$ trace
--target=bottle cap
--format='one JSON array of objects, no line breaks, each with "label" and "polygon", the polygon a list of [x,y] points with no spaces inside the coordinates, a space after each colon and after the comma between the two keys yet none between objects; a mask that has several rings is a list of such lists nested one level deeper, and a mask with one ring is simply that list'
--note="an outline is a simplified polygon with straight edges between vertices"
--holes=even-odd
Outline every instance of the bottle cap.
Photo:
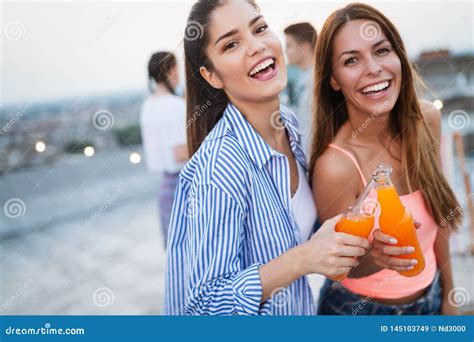
[{"label": "bottle cap", "polygon": [[390,165],[382,163],[380,163],[377,167],[373,173],[373,178],[377,180],[380,178],[378,176],[382,174],[386,176],[390,175],[392,173],[393,169]]}]

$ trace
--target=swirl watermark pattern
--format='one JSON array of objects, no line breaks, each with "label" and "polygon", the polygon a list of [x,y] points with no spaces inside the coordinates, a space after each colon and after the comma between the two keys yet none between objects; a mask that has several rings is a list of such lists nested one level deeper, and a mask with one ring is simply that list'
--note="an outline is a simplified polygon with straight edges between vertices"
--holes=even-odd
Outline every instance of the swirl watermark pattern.
[{"label": "swirl watermark pattern", "polygon": [[281,116],[281,112],[280,111],[276,111],[272,113],[270,117],[270,123],[272,127],[276,129],[281,130],[285,129],[285,126],[283,120]]},{"label": "swirl watermark pattern", "polygon": [[186,205],[185,216],[188,218],[192,218],[196,217],[199,213],[201,208],[200,204],[194,194],[189,194],[186,200]]},{"label": "swirl watermark pattern", "polygon": [[106,130],[110,128],[114,125],[115,120],[113,115],[110,111],[106,110],[100,110],[95,113],[94,114],[92,118],[92,123],[95,128],[99,130]]},{"label": "swirl watermark pattern", "polygon": [[372,41],[376,39],[381,37],[381,31],[380,27],[377,23],[369,21],[370,22],[366,22],[360,26],[359,31],[361,38],[367,41]]},{"label": "swirl watermark pattern", "polygon": [[203,35],[203,27],[199,22],[195,21],[189,21],[186,26],[184,39],[188,41],[194,41],[198,39],[201,39]]},{"label": "swirl watermark pattern", "polygon": [[21,199],[17,198],[11,198],[5,202],[4,205],[4,212],[6,216],[13,219],[18,218],[22,216],[26,213],[26,206],[24,202]]},{"label": "swirl watermark pattern", "polygon": [[448,301],[451,306],[458,308],[467,305],[470,301],[470,297],[469,293],[466,288],[462,287],[456,287],[452,289],[451,289],[448,294]]},{"label": "swirl watermark pattern", "polygon": [[470,118],[467,112],[463,110],[454,110],[449,114],[448,119],[448,123],[451,128],[455,130],[460,130],[465,128],[469,126],[470,124]]},{"label": "swirl watermark pattern", "polygon": [[6,38],[6,39],[14,41],[19,40],[25,37],[26,33],[26,31],[25,27],[21,22],[17,21],[12,21],[5,25],[4,30],[4,34]]},{"label": "swirl watermark pattern", "polygon": [[271,294],[272,302],[275,307],[283,307],[291,303],[291,295],[290,291],[286,288],[282,287],[278,287],[273,290]]},{"label": "swirl watermark pattern", "polygon": [[110,288],[106,287],[100,287],[95,290],[93,294],[93,302],[96,306],[101,307],[105,307],[113,304],[114,300],[114,296],[113,292]]},{"label": "swirl watermark pattern", "polygon": [[362,214],[373,216],[374,215],[378,215],[379,209],[379,207],[377,199],[373,198],[368,198],[363,201],[362,210]]}]

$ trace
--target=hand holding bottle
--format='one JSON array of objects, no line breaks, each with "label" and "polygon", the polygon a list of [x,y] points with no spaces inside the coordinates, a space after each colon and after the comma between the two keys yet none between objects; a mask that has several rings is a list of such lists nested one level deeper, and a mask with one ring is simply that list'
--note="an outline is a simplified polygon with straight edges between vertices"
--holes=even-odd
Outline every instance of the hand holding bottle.
[{"label": "hand holding bottle", "polygon": [[[413,246],[396,247],[397,240],[392,236],[382,233],[381,229],[375,229],[373,235],[372,248],[371,254],[374,258],[374,262],[380,267],[397,271],[411,271],[417,263],[417,259],[403,259],[397,256],[411,253],[415,250]],[[415,227],[418,228],[421,226],[419,222],[415,222]]]},{"label": "hand holding bottle", "polygon": [[333,278],[342,275],[347,274],[351,269],[359,264],[358,257],[366,254],[370,246],[369,241],[364,238],[345,233],[341,233],[335,232],[335,226],[342,216],[339,215],[324,222],[321,228],[306,242],[302,246],[305,250],[305,259],[306,262],[304,274],[318,273]]}]

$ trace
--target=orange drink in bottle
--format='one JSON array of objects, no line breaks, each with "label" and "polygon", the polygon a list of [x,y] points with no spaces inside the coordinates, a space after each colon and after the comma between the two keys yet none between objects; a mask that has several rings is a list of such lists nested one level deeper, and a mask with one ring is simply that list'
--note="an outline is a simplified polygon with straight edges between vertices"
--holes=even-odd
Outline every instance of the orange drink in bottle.
[{"label": "orange drink in bottle", "polygon": [[[377,206],[376,193],[374,190],[374,183],[372,180],[366,187],[363,192],[359,197],[353,207],[349,207],[337,223],[335,229],[336,232],[350,234],[365,238],[368,238],[374,226],[374,217]],[[340,281],[346,278],[348,274],[343,274],[330,279],[337,281]]]},{"label": "orange drink in bottle", "polygon": [[[365,238],[369,238],[368,237],[372,230],[374,225],[374,216],[365,214],[354,214],[348,213],[341,218],[336,225],[335,231],[354,235]],[[343,274],[332,278],[333,280],[340,281],[346,278],[348,274]]]},{"label": "orange drink in bottle", "polygon": [[391,181],[390,176],[393,169],[389,166],[381,164],[374,173],[374,178],[376,185],[378,200],[381,212],[379,220],[380,228],[382,232],[397,239],[397,246],[401,247],[410,246],[414,247],[415,251],[411,253],[398,256],[405,259],[416,259],[417,263],[413,269],[405,271],[399,271],[399,274],[409,277],[419,274],[425,268],[425,263],[423,255],[417,235],[413,219],[409,211],[405,208],[400,199],[396,190]]}]

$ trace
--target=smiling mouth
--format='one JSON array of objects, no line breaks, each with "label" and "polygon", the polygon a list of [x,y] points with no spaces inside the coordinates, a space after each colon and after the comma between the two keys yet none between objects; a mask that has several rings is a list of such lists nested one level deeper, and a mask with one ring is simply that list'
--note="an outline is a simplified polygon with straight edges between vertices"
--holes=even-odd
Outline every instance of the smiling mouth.
[{"label": "smiling mouth", "polygon": [[374,85],[366,87],[360,90],[360,92],[364,95],[371,96],[379,94],[383,92],[389,88],[391,86],[392,80],[386,80]]},{"label": "smiling mouth", "polygon": [[263,79],[272,74],[275,69],[276,65],[276,62],[274,58],[270,58],[260,63],[251,70],[248,74],[249,77],[256,79]]}]

